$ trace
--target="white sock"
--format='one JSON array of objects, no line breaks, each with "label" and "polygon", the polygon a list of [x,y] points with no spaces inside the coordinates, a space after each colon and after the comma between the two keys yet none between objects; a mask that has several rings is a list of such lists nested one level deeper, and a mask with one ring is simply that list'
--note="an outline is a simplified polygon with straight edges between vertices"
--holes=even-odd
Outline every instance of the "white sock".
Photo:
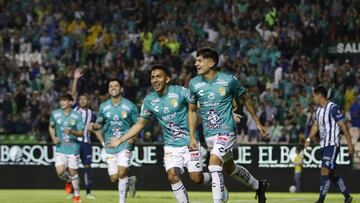
[{"label": "white sock", "polygon": [[59,175],[59,178],[67,182],[71,182],[71,179],[68,172],[66,170],[63,174]]},{"label": "white sock", "polygon": [[126,199],[126,192],[128,181],[128,177],[123,178],[125,179],[121,179],[119,178],[118,186],[119,196],[119,203],[125,203]]},{"label": "white sock", "polygon": [[175,197],[178,203],[187,203],[189,202],[188,195],[188,194],[185,187],[184,186],[181,180],[180,181],[174,184],[171,184],[172,190]]},{"label": "white sock", "polygon": [[212,180],[212,191],[213,199],[214,203],[221,203],[224,191],[224,177],[222,171],[222,167],[217,165],[209,165],[208,168],[211,174]]},{"label": "white sock", "polygon": [[80,179],[78,175],[79,174],[75,174],[77,175],[71,176],[72,184],[73,188],[74,196],[80,196]]},{"label": "white sock", "polygon": [[235,165],[236,167],[234,171],[232,172],[230,176],[237,180],[242,182],[253,189],[256,190],[259,188],[259,181],[251,175],[247,169],[239,165]]},{"label": "white sock", "polygon": [[203,175],[203,183],[201,184],[208,185],[211,183],[211,174],[207,172],[204,172]]}]

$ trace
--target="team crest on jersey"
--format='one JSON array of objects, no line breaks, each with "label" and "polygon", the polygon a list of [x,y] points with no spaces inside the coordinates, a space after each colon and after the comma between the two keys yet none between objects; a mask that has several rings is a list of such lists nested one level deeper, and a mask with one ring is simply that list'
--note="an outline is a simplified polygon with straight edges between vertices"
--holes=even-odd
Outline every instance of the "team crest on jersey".
[{"label": "team crest on jersey", "polygon": [[176,99],[172,99],[171,98],[170,103],[173,107],[177,107],[178,105],[178,103]]},{"label": "team crest on jersey", "polygon": [[76,123],[77,122],[73,119],[71,120],[70,121],[70,126],[74,126]]},{"label": "team crest on jersey", "polygon": [[226,92],[226,91],[224,87],[220,87],[218,91],[220,92],[218,93],[222,96],[225,96]]},{"label": "team crest on jersey", "polygon": [[123,119],[127,118],[127,111],[122,111],[121,115],[122,113],[122,117]]}]

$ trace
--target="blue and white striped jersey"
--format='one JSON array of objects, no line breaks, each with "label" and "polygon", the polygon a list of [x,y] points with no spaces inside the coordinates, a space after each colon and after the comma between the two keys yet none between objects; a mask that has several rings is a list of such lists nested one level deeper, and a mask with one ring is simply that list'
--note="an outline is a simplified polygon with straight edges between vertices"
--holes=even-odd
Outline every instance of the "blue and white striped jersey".
[{"label": "blue and white striped jersey", "polygon": [[328,102],[326,106],[324,107],[318,106],[314,114],[314,117],[317,123],[319,129],[320,137],[320,145],[323,149],[323,147],[332,146],[339,146],[340,138],[340,128],[338,124],[338,122],[344,118],[343,114],[342,114],[340,109],[339,106],[332,102]]},{"label": "blue and white striped jersey", "polygon": [[82,118],[84,125],[84,132],[83,137],[78,137],[78,141],[81,142],[89,143],[90,145],[91,141],[90,137],[91,135],[89,131],[88,132],[88,127],[87,127],[90,122],[94,122],[96,121],[96,117],[92,110],[88,108],[86,109],[81,109],[78,103],[75,103],[72,107],[75,111],[79,112],[82,116]]}]

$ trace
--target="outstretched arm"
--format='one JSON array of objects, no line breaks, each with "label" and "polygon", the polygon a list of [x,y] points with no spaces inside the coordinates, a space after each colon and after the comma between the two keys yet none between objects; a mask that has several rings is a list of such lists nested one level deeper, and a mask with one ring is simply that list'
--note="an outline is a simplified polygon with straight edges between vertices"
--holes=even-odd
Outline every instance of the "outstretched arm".
[{"label": "outstretched arm", "polygon": [[122,143],[132,138],[133,138],[139,134],[139,133],[145,126],[148,121],[149,120],[141,117],[140,116],[136,124],[133,125],[126,134],[120,137],[115,137],[111,138],[110,142],[107,145],[107,147],[113,148],[116,147]]}]

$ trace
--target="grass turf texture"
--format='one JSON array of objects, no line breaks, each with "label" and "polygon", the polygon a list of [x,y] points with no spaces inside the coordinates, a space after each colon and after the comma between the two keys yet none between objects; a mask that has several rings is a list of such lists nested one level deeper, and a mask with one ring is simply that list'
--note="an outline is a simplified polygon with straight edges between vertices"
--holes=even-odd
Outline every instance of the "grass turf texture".
[{"label": "grass turf texture", "polygon": [[[64,194],[64,190],[45,190],[41,189],[35,190],[0,190],[0,202],[5,203],[71,203],[72,199],[66,199],[66,195]],[[171,191],[138,191],[135,198],[127,197],[127,203],[176,203]],[[314,203],[319,195],[316,193],[267,193],[268,203]],[[86,199],[84,191],[81,192],[82,198],[82,203],[114,203],[118,202],[118,194],[116,190],[112,191],[108,190],[94,190],[93,195],[96,199]],[[255,194],[254,192],[230,192],[230,197],[228,203],[258,203],[254,198]],[[212,203],[212,198],[211,192],[189,192],[190,202],[193,203]],[[326,198],[326,203],[340,203],[344,202],[343,196],[339,193],[329,193]],[[351,194],[354,198],[354,203],[360,203],[360,194]]]}]

